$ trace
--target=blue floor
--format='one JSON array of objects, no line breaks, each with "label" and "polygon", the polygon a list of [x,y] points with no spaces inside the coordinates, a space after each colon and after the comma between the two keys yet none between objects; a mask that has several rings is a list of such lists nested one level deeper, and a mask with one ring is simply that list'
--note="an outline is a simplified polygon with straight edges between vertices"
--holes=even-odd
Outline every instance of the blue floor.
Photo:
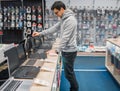
[{"label": "blue floor", "polygon": [[[105,67],[105,57],[94,57],[90,56],[92,57],[88,56],[89,57],[82,56],[80,56],[76,58],[75,66],[74,68],[78,83],[79,83],[79,91],[120,91],[120,87],[109,73]],[[62,71],[61,83],[60,90],[61,91],[69,91],[69,88],[70,86],[68,82],[65,78],[64,75],[64,71]]]},{"label": "blue floor", "polygon": [[76,56],[75,67],[73,68],[78,69],[105,69],[105,57],[101,56],[102,57],[96,56],[78,56],[77,58]]}]

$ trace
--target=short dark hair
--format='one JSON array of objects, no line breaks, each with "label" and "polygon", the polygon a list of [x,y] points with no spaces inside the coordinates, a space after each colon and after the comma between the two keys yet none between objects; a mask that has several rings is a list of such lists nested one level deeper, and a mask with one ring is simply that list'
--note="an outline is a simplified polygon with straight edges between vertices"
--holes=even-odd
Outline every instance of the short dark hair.
[{"label": "short dark hair", "polygon": [[62,9],[60,8],[66,9],[66,8],[65,4],[61,1],[55,1],[51,8],[51,10],[54,10],[55,8],[59,10]]}]

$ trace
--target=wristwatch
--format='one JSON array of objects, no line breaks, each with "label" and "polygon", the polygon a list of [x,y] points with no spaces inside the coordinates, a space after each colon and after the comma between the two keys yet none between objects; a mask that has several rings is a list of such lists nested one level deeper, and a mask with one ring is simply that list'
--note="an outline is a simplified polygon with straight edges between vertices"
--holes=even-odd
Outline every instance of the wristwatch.
[{"label": "wristwatch", "polygon": [[37,25],[34,21],[32,24],[32,30],[36,31],[36,27]]},{"label": "wristwatch", "polygon": [[40,12],[41,14],[41,7],[39,5],[37,9],[39,14]]},{"label": "wristwatch", "polygon": [[32,7],[28,6],[26,11],[27,13],[31,13],[31,8]]},{"label": "wristwatch", "polygon": [[27,20],[31,20],[31,15],[29,14],[27,14]]},{"label": "wristwatch", "polygon": [[36,15],[34,13],[32,16],[32,21],[36,21]]},{"label": "wristwatch", "polygon": [[27,27],[31,27],[31,22],[29,21],[27,21]]},{"label": "wristwatch", "polygon": [[35,10],[35,6],[32,6],[32,13],[35,13],[36,9]]},{"label": "wristwatch", "polygon": [[41,15],[38,15],[38,23],[41,23],[42,17]]}]

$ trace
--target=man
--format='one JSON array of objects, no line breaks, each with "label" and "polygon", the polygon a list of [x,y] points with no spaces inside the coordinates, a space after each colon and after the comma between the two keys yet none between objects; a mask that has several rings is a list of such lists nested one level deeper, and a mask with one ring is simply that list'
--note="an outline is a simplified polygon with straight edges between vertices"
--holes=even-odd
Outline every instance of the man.
[{"label": "man", "polygon": [[57,32],[60,28],[60,44],[58,50],[57,48],[57,52],[61,52],[62,56],[62,61],[63,63],[65,76],[70,83],[70,91],[78,91],[78,85],[75,75],[73,68],[74,70],[74,64],[75,58],[77,54],[77,50],[76,46],[77,47],[76,43],[77,39],[76,41],[77,35],[77,22],[75,18],[74,14],[71,10],[67,9],[66,8],[65,4],[64,3],[60,1],[56,1],[56,3],[55,1],[51,8],[56,15],[61,18],[60,22],[56,23],[55,25],[48,29],[41,32],[35,32],[31,35],[34,37],[35,36],[45,35]]}]

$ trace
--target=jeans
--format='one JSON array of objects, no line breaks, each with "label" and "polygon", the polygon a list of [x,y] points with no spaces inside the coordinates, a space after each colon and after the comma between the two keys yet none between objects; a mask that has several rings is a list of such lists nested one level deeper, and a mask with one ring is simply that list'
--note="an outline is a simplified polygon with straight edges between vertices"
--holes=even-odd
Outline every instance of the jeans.
[{"label": "jeans", "polygon": [[75,76],[74,69],[74,64],[75,58],[77,54],[77,52],[62,52],[62,60],[64,69],[64,73],[67,80],[69,81],[70,85],[70,91],[78,91],[78,87],[79,89],[78,84]]}]

